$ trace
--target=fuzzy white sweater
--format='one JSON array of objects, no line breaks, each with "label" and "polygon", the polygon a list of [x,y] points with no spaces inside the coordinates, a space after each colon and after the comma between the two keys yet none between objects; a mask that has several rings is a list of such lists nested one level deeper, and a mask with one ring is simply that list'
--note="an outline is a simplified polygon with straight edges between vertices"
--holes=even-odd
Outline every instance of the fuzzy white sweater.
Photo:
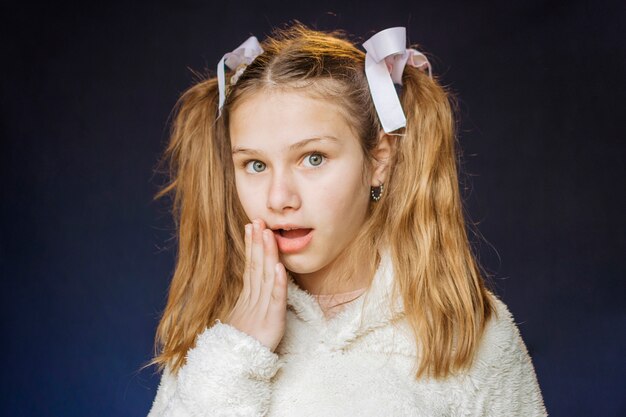
[{"label": "fuzzy white sweater", "polygon": [[311,295],[289,281],[286,332],[275,354],[250,336],[228,325],[217,322],[198,336],[196,346],[188,352],[186,363],[176,377],[165,368],[149,417],[249,416],[289,417],[324,416],[485,416],[530,417],[547,415],[532,363],[509,311],[501,301],[496,299],[497,314],[488,324],[471,370],[442,380],[415,378],[416,357],[419,352],[407,323],[402,318],[402,302],[397,299],[392,304],[390,294],[393,272],[389,258],[384,256],[370,289],[331,320],[326,320],[320,307]]}]

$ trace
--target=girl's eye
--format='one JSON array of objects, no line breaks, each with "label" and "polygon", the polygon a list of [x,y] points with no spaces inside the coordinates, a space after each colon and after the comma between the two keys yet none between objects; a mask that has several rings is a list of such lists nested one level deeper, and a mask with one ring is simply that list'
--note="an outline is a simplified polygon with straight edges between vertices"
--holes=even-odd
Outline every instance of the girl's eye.
[{"label": "girl's eye", "polygon": [[305,159],[311,166],[316,167],[322,164],[325,157],[325,156],[319,153],[313,153],[308,155]]},{"label": "girl's eye", "polygon": [[[316,152],[306,155],[304,162],[306,166],[315,168],[323,164],[324,160],[326,159],[326,155]],[[247,172],[252,174],[264,172],[266,168],[266,164],[264,162],[257,160],[249,160],[244,163],[244,167]]]},{"label": "girl's eye", "polygon": [[250,161],[245,164],[246,170],[251,173],[250,168],[252,171],[257,173],[265,170],[266,166],[263,162],[256,160],[252,160],[254,161]]}]

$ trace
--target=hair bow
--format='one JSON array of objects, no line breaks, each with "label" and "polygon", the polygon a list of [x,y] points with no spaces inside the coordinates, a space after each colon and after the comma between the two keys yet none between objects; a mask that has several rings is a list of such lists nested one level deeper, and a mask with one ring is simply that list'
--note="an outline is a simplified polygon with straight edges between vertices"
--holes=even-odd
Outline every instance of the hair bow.
[{"label": "hair bow", "polygon": [[422,53],[414,49],[406,49],[406,27],[396,27],[382,30],[362,44],[366,51],[365,70],[373,101],[384,130],[387,133],[406,126],[406,118],[393,83],[402,85],[402,74],[406,64],[421,69],[427,69],[430,77],[432,77],[430,63]]},{"label": "hair bow", "polygon": [[232,71],[243,65],[248,66],[259,55],[264,52],[255,36],[251,36],[244,42],[231,52],[226,53],[219,62],[217,66],[217,71],[219,94],[219,101],[218,110],[220,116],[225,100],[225,72],[224,65],[228,66]]}]

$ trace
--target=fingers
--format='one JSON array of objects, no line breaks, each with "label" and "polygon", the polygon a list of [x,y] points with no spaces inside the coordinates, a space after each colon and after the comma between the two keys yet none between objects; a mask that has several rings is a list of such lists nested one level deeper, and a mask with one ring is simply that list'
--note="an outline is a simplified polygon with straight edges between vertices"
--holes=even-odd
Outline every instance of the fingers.
[{"label": "fingers", "polygon": [[249,289],[249,301],[252,305],[257,304],[261,311],[269,313],[270,307],[278,312],[285,309],[287,288],[287,275],[284,266],[280,264],[277,244],[272,231],[265,228],[265,223],[259,219],[255,219],[249,227],[250,233],[246,242],[247,259],[244,283]]},{"label": "fingers", "polygon": [[275,266],[278,262],[278,251],[276,241],[272,231],[266,228],[263,232],[264,254],[264,276],[262,284],[259,302],[264,312],[271,301],[271,295],[275,279]]},{"label": "fingers", "polygon": [[268,307],[268,315],[279,316],[286,314],[287,290],[288,287],[287,282],[288,279],[286,269],[282,263],[277,263],[274,268],[275,278],[271,294],[272,301]]},{"label": "fingers", "polygon": [[251,290],[250,285],[250,264],[251,256],[252,224],[246,224],[245,227],[244,239],[245,245],[245,265],[243,277],[243,282],[242,297],[245,299],[249,299]]},{"label": "fingers", "polygon": [[274,268],[275,265],[278,261],[278,256],[276,243],[272,231],[268,229],[263,230],[264,258],[264,276],[263,283],[269,283],[269,289],[273,285],[274,275],[275,275]]},{"label": "fingers", "polygon": [[252,228],[252,239],[250,259],[250,285],[251,289],[250,298],[251,303],[256,303],[259,297],[263,272],[263,252],[262,229],[262,225],[260,220],[254,220]]}]

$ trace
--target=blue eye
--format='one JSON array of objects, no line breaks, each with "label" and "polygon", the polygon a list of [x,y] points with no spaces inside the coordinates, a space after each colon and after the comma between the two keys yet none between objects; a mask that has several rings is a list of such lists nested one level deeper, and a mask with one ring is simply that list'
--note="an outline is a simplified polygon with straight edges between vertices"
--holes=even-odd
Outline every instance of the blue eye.
[{"label": "blue eye", "polygon": [[245,166],[247,171],[250,172],[248,169],[249,165],[252,168],[253,172],[261,172],[265,170],[266,166],[263,162],[256,160],[251,160],[253,161],[246,162]]},{"label": "blue eye", "polygon": [[308,155],[305,159],[309,162],[311,166],[315,167],[320,165],[323,163],[325,156],[320,153],[313,153]]}]

